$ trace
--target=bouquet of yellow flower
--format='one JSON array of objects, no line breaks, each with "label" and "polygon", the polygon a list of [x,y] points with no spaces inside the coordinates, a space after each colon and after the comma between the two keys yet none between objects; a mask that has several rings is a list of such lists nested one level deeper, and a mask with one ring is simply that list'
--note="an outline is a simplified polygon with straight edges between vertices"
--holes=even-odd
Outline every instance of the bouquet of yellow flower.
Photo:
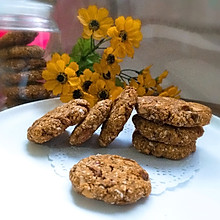
[{"label": "bouquet of yellow flower", "polygon": [[[94,5],[90,5],[88,9],[82,8],[78,10],[78,18],[83,27],[82,37],[78,39],[70,54],[65,53],[61,55],[57,53],[53,54],[51,60],[47,62],[46,68],[42,74],[45,81],[44,85],[47,90],[52,91],[55,96],[59,95],[62,102],[67,102],[73,99],[81,98],[88,100],[92,107],[98,101],[106,99],[114,100],[123,90],[126,85],[135,87],[139,96],[152,95],[167,96],[179,98],[180,90],[175,86],[171,86],[163,89],[161,85],[163,80],[168,75],[168,71],[166,70],[156,78],[152,78],[150,71],[151,65],[140,70],[128,69],[121,69],[120,64],[126,56],[133,58],[134,54],[134,48],[138,48],[142,39],[141,26],[141,20],[130,17],[121,16],[114,20],[110,17],[107,9],[103,8],[98,8]],[[103,50],[103,55],[98,51]]]}]

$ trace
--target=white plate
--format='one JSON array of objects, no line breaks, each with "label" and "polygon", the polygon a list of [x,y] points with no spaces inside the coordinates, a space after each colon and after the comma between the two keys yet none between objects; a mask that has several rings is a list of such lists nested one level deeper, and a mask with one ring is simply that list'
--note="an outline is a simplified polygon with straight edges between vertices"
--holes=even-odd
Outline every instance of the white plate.
[{"label": "white plate", "polygon": [[143,219],[218,219],[219,215],[220,195],[220,145],[219,141],[220,131],[220,119],[213,115],[210,125],[204,127],[205,131],[204,135],[198,141],[199,147],[196,152],[199,156],[200,162],[200,169],[191,180],[180,185],[174,189],[166,191],[158,196],[151,195],[146,199],[138,201],[136,204],[125,206],[115,206],[106,204],[100,201],[92,200],[86,198],[73,192],[70,181],[57,175],[54,171],[48,158],[49,153],[49,148],[42,145],[37,145],[29,142],[26,138],[27,128],[38,118],[56,106],[61,104],[59,100],[55,99],[41,101],[27,104],[6,110],[0,113],[0,211],[0,219],[64,219],[66,220],[79,218],[84,219],[125,219],[127,220],[136,218]]}]

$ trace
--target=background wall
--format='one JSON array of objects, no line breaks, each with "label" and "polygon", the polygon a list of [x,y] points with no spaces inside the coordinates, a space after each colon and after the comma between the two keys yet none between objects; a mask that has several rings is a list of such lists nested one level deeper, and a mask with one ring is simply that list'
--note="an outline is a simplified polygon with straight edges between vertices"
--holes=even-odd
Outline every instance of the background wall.
[{"label": "background wall", "polygon": [[220,0],[117,0],[58,0],[55,8],[54,15],[62,34],[62,47],[64,52],[70,52],[73,45],[82,32],[82,27],[76,17],[78,9],[82,7],[88,7],[89,4],[95,4],[99,7],[105,7],[110,11],[110,15],[115,18],[120,15],[129,16],[141,19],[142,23],[142,31],[144,38],[140,48],[136,49],[134,60],[126,59],[122,66],[140,69],[148,65],[153,64],[152,71],[152,75],[156,76],[166,68],[169,72],[165,85],[175,84],[182,90],[181,95],[184,98],[199,100],[220,104],[220,9]]}]

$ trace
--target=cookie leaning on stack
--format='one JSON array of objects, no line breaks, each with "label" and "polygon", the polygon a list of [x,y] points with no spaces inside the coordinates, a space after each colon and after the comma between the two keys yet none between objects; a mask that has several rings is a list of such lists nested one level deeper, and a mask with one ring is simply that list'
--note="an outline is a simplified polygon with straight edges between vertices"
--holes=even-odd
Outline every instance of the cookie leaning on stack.
[{"label": "cookie leaning on stack", "polygon": [[196,140],[203,135],[204,130],[202,126],[207,125],[210,121],[212,114],[211,109],[198,103],[186,102],[185,101],[167,97],[153,96],[146,96],[144,97],[139,97],[137,102],[136,109],[138,114],[133,117],[133,122],[136,129],[133,135],[133,146],[140,152],[153,155],[157,157],[163,157],[176,160],[181,159],[186,157],[196,150]]},{"label": "cookie leaning on stack", "polygon": [[28,101],[32,101],[41,99],[48,98],[50,95],[39,81],[42,80],[42,69],[46,66],[46,62],[43,57],[44,55],[44,50],[40,47],[35,45],[33,46],[28,46],[28,44],[32,42],[38,34],[37,32],[15,31],[10,31],[0,38],[0,79],[4,86],[3,92],[7,98],[6,106],[11,106],[24,103]]}]

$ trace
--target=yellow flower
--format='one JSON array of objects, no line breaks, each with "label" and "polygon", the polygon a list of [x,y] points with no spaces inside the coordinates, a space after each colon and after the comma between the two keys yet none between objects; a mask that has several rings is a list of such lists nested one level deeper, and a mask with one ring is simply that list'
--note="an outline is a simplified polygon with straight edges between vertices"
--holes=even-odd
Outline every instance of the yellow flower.
[{"label": "yellow flower", "polygon": [[[109,72],[115,76],[115,75],[120,73],[120,65],[117,63],[122,62],[122,60],[117,58],[114,53],[114,51],[112,47],[107,47],[109,48],[105,49],[101,60],[100,63],[103,73],[107,73]],[[98,69],[97,72],[99,72]]]},{"label": "yellow flower", "polygon": [[61,59],[60,59],[55,62],[48,61],[46,69],[42,72],[42,76],[45,80],[44,86],[47,90],[52,91],[54,95],[63,94],[61,93],[67,94],[70,89],[71,86],[76,86],[80,84],[80,80],[78,76],[77,78],[76,71],[78,70],[78,66],[75,62],[71,62],[68,66],[65,61]]},{"label": "yellow flower", "polygon": [[59,60],[63,60],[64,61],[66,65],[69,64],[70,60],[70,56],[66,53],[64,53],[61,55],[57,53],[55,53],[51,56],[53,57],[51,58],[50,62],[54,62],[55,63]]},{"label": "yellow flower", "polygon": [[130,86],[132,86],[136,88],[139,96],[149,95],[153,95],[155,93],[155,89],[156,83],[155,79],[153,79],[150,73],[150,67],[152,66],[149,66],[144,69],[141,74],[138,75],[137,80],[137,82],[135,79],[131,79],[130,84]]},{"label": "yellow flower", "polygon": [[160,96],[171,97],[176,98],[180,98],[180,95],[179,95],[181,91],[182,90],[179,90],[177,86],[172,86],[174,85],[170,86],[163,90],[159,95]]},{"label": "yellow flower", "polygon": [[96,81],[100,78],[100,75],[99,74],[88,69],[86,69],[84,70],[82,75],[80,75],[81,83],[82,87],[85,92],[88,92],[88,90],[91,84]]},{"label": "yellow flower", "polygon": [[95,105],[95,97],[90,94],[89,94],[84,91],[83,91],[82,87],[78,86],[76,87],[71,87],[69,92],[66,94],[61,94],[60,99],[61,101],[65,103],[68,102],[73,99],[83,99],[87,100],[90,104],[91,107]]},{"label": "yellow flower", "polygon": [[112,38],[111,41],[111,45],[115,50],[115,54],[119,57],[124,58],[127,54],[129,57],[133,57],[134,53],[134,48],[132,47],[139,47],[140,42],[142,39],[142,34],[140,30],[141,28],[141,22],[139,19],[135,19],[135,20],[131,17],[130,16],[125,19],[124,16],[119,16],[115,21],[115,26],[110,28],[109,27],[107,34]]},{"label": "yellow flower", "polygon": [[83,35],[82,33],[83,38],[89,39],[92,35],[94,39],[99,40],[107,36],[107,31],[113,24],[113,19],[110,17],[108,17],[109,13],[107,9],[103,8],[99,8],[99,10],[96,5],[92,5],[87,8],[89,9],[82,8],[78,10],[78,15],[77,17],[82,24],[83,26]]},{"label": "yellow flower", "polygon": [[105,81],[101,79],[98,80],[90,86],[89,91],[89,93],[96,97],[96,100],[99,101],[107,99],[115,100],[118,96],[122,91],[123,90],[122,87],[117,87],[113,81]]}]

